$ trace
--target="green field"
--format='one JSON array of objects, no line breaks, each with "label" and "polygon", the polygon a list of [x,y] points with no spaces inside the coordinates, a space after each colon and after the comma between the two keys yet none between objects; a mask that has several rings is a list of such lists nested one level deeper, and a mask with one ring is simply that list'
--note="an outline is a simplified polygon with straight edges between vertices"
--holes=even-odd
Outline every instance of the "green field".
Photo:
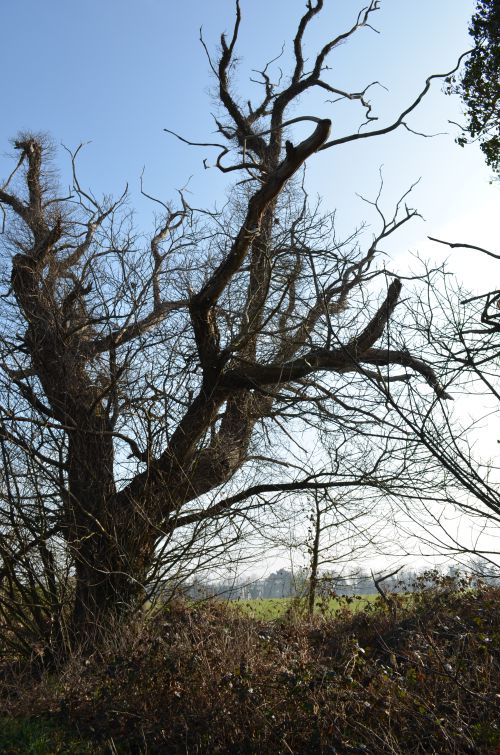
[{"label": "green field", "polygon": [[[307,599],[287,598],[272,598],[270,599],[238,600],[230,603],[252,618],[265,621],[270,621],[282,618],[288,612],[305,612],[307,608]],[[343,608],[347,608],[352,611],[361,610],[376,599],[377,595],[363,595],[354,597],[320,598],[316,599],[316,614],[333,615]]]}]

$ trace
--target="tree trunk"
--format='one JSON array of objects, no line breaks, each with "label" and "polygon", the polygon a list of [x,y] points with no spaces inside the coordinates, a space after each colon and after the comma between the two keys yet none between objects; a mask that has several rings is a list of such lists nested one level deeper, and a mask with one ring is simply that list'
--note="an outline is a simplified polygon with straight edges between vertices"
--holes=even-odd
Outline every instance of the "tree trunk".
[{"label": "tree trunk", "polygon": [[130,508],[118,511],[114,497],[115,487],[113,476],[113,449],[112,436],[103,429],[106,420],[93,417],[81,418],[78,431],[69,435],[69,496],[66,506],[66,537],[74,558],[75,570],[75,591],[73,611],[70,626],[70,640],[74,647],[91,648],[105,638],[117,620],[131,610],[137,603],[148,567],[148,555],[153,550],[145,545],[145,522]]},{"label": "tree trunk", "polygon": [[314,536],[310,551],[311,553],[308,598],[308,614],[310,618],[314,615],[314,611],[318,581],[319,552],[321,531],[321,510],[316,499],[315,504],[315,512],[313,521],[314,531]]}]

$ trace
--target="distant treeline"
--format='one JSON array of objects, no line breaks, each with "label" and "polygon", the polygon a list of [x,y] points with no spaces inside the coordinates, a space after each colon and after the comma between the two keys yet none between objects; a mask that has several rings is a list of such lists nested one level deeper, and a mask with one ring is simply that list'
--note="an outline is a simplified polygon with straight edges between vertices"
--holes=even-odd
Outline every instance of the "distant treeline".
[{"label": "distant treeline", "polygon": [[[195,600],[213,597],[229,600],[247,600],[298,597],[307,593],[308,587],[308,576],[305,570],[294,572],[282,568],[263,578],[243,578],[235,577],[230,580],[205,580],[195,579],[184,587],[184,593]],[[325,571],[320,576],[318,595],[368,595],[377,593],[375,582],[376,578],[385,591],[412,591],[433,584],[437,570],[402,570],[381,581],[384,575],[374,571],[375,579],[371,571],[360,569],[348,575]],[[490,584],[500,584],[500,570],[478,561],[473,563],[466,571],[454,565],[438,572],[451,578],[479,578]]]}]

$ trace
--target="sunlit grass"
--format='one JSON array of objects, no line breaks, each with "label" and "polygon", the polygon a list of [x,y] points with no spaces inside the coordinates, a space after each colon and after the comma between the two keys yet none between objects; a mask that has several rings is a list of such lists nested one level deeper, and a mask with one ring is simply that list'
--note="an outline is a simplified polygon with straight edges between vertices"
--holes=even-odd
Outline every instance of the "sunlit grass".
[{"label": "sunlit grass", "polygon": [[[257,620],[270,621],[282,618],[289,612],[295,611],[299,612],[307,610],[307,600],[303,598],[273,598],[265,599],[260,599],[231,601],[231,604],[248,616]],[[343,596],[332,598],[317,598],[315,606],[315,612],[323,615],[332,616],[345,607],[352,611],[361,610],[376,599],[377,595],[360,595],[358,596]]]}]

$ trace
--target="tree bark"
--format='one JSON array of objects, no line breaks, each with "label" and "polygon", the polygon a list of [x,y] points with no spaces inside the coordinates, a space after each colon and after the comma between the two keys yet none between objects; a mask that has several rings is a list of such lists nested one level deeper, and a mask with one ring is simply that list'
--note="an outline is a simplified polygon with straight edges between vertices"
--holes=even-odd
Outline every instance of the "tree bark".
[{"label": "tree bark", "polygon": [[310,550],[311,557],[310,560],[310,571],[308,595],[308,612],[309,618],[313,618],[318,582],[319,552],[321,532],[321,510],[316,498],[315,500],[315,511],[313,515],[313,541]]}]

